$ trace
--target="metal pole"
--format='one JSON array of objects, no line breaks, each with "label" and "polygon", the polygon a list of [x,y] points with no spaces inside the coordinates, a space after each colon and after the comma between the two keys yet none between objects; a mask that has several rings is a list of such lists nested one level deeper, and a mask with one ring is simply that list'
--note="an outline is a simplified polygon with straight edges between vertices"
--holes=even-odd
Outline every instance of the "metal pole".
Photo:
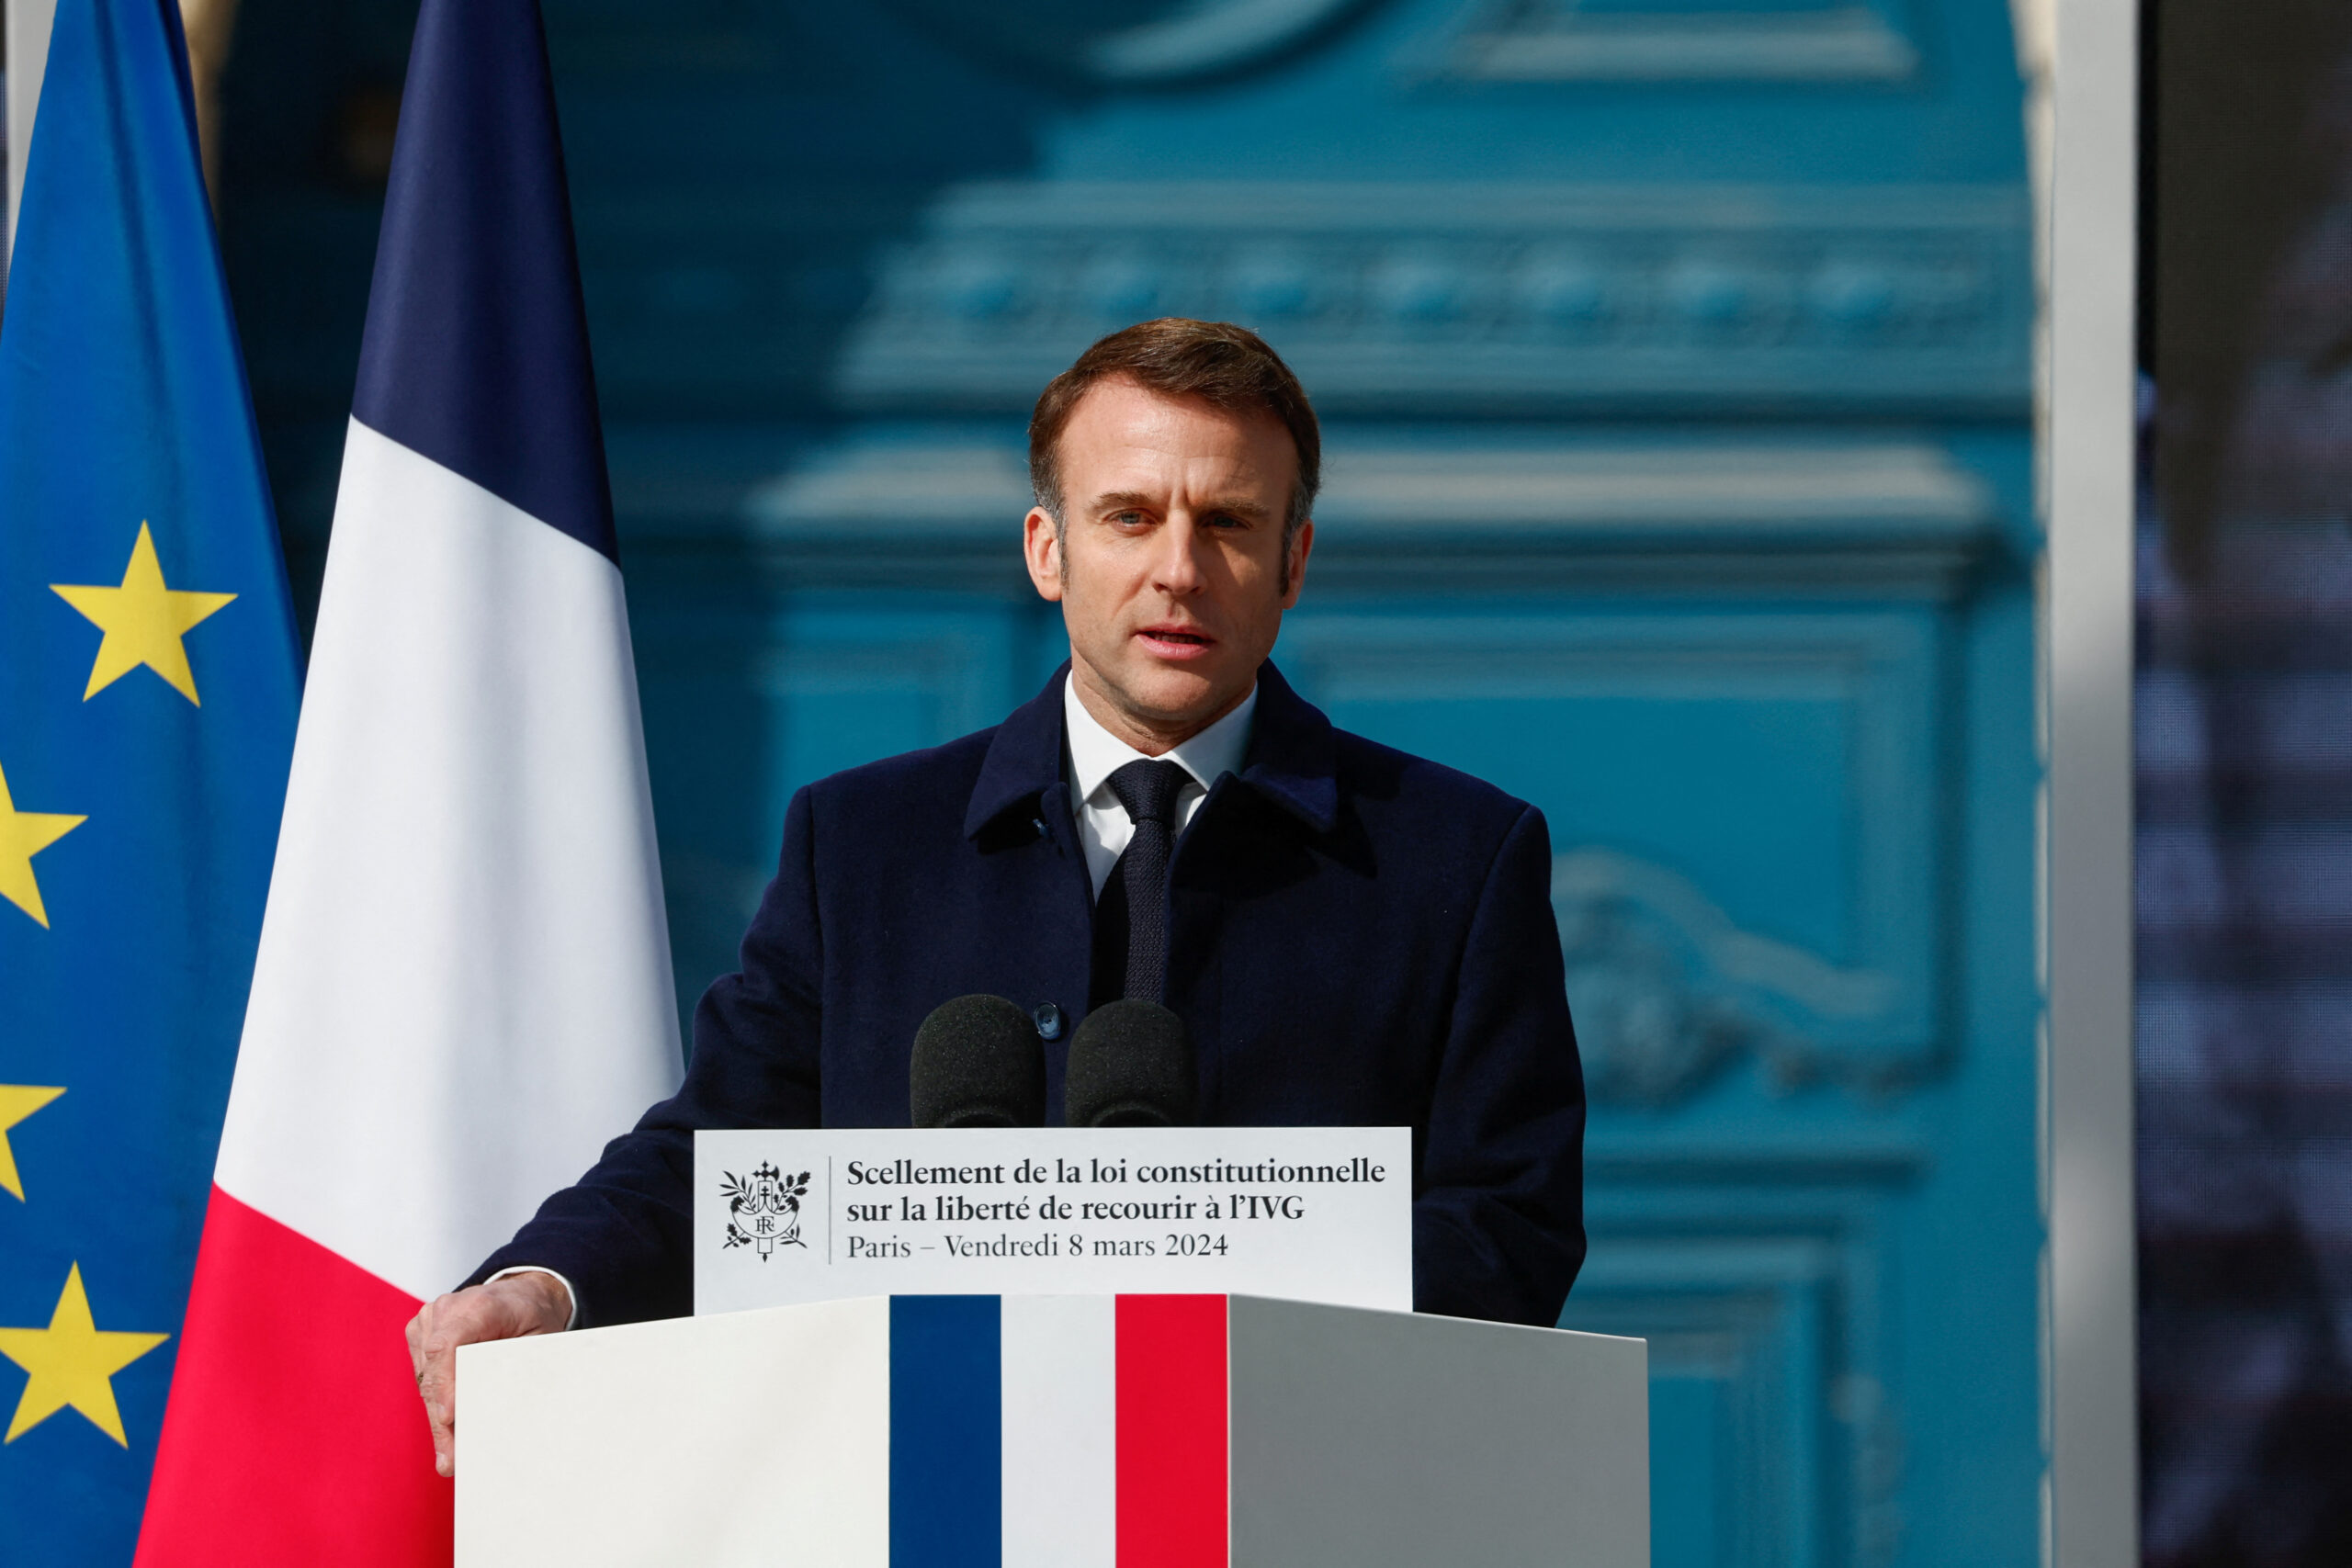
[{"label": "metal pole", "polygon": [[5,15],[6,73],[6,243],[12,249],[26,160],[44,67],[55,0],[0,0]]},{"label": "metal pole", "polygon": [[2044,839],[2047,1003],[2044,1048],[2048,1497],[2046,1559],[2057,1568],[2138,1568],[2133,1086],[2132,711],[2138,25],[2135,0],[2060,0],[2055,77],[2048,550],[2043,629],[2047,774]]}]

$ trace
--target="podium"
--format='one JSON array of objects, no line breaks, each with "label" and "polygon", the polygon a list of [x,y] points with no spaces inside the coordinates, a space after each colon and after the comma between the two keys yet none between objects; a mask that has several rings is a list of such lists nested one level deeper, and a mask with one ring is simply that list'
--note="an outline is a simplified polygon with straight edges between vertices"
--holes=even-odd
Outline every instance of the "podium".
[{"label": "podium", "polygon": [[469,1346],[458,1353],[458,1567],[791,1564],[800,1568],[1514,1568],[1522,1564],[1647,1568],[1646,1346],[1640,1340],[1241,1296],[902,1296],[852,1299]]}]

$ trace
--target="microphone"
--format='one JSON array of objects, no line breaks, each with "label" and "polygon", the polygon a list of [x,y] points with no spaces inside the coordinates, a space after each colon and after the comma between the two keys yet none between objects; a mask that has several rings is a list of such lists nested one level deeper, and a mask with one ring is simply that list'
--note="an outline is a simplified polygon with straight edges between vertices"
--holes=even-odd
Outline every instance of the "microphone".
[{"label": "microphone", "polygon": [[1153,1002],[1132,998],[1112,1001],[1086,1016],[1069,1042],[1065,1077],[1066,1122],[1073,1127],[1182,1126],[1195,1122],[1197,1092],[1193,1052],[1184,1022],[1174,1012]]},{"label": "microphone", "polygon": [[1030,1014],[1010,999],[977,993],[951,999],[932,1011],[916,1032],[910,1061],[910,1121],[916,1128],[989,1127],[1032,1127],[1043,1125],[1046,1091],[1043,1050]]}]

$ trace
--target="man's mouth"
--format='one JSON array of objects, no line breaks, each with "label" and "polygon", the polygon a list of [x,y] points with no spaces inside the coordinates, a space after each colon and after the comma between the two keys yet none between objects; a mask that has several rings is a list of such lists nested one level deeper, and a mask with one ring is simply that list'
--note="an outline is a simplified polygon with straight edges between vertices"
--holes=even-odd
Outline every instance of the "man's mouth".
[{"label": "man's mouth", "polygon": [[1162,626],[1140,628],[1137,635],[1157,651],[1166,656],[1182,657],[1202,653],[1214,646],[1216,638],[1193,628]]}]

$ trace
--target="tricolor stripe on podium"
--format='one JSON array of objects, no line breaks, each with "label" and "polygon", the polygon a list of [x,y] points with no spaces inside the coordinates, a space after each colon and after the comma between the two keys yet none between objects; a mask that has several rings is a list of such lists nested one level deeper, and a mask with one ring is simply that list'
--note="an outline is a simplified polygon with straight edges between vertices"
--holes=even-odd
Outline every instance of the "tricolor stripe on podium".
[{"label": "tricolor stripe on podium", "polygon": [[464,1405],[458,1508],[458,1568],[504,1568],[514,1562],[598,1568],[674,1562],[741,1568],[786,1562],[819,1568],[1422,1568],[1465,1560],[1645,1568],[1648,1562],[1645,1349],[1639,1340],[1239,1295],[1047,1298],[1016,1296],[856,1297],[470,1346],[458,1356]]},{"label": "tricolor stripe on podium", "polygon": [[1033,1297],[902,1296],[890,1302],[889,1552],[893,1568],[1225,1568],[1228,1540],[1227,1302],[1220,1296]]}]

